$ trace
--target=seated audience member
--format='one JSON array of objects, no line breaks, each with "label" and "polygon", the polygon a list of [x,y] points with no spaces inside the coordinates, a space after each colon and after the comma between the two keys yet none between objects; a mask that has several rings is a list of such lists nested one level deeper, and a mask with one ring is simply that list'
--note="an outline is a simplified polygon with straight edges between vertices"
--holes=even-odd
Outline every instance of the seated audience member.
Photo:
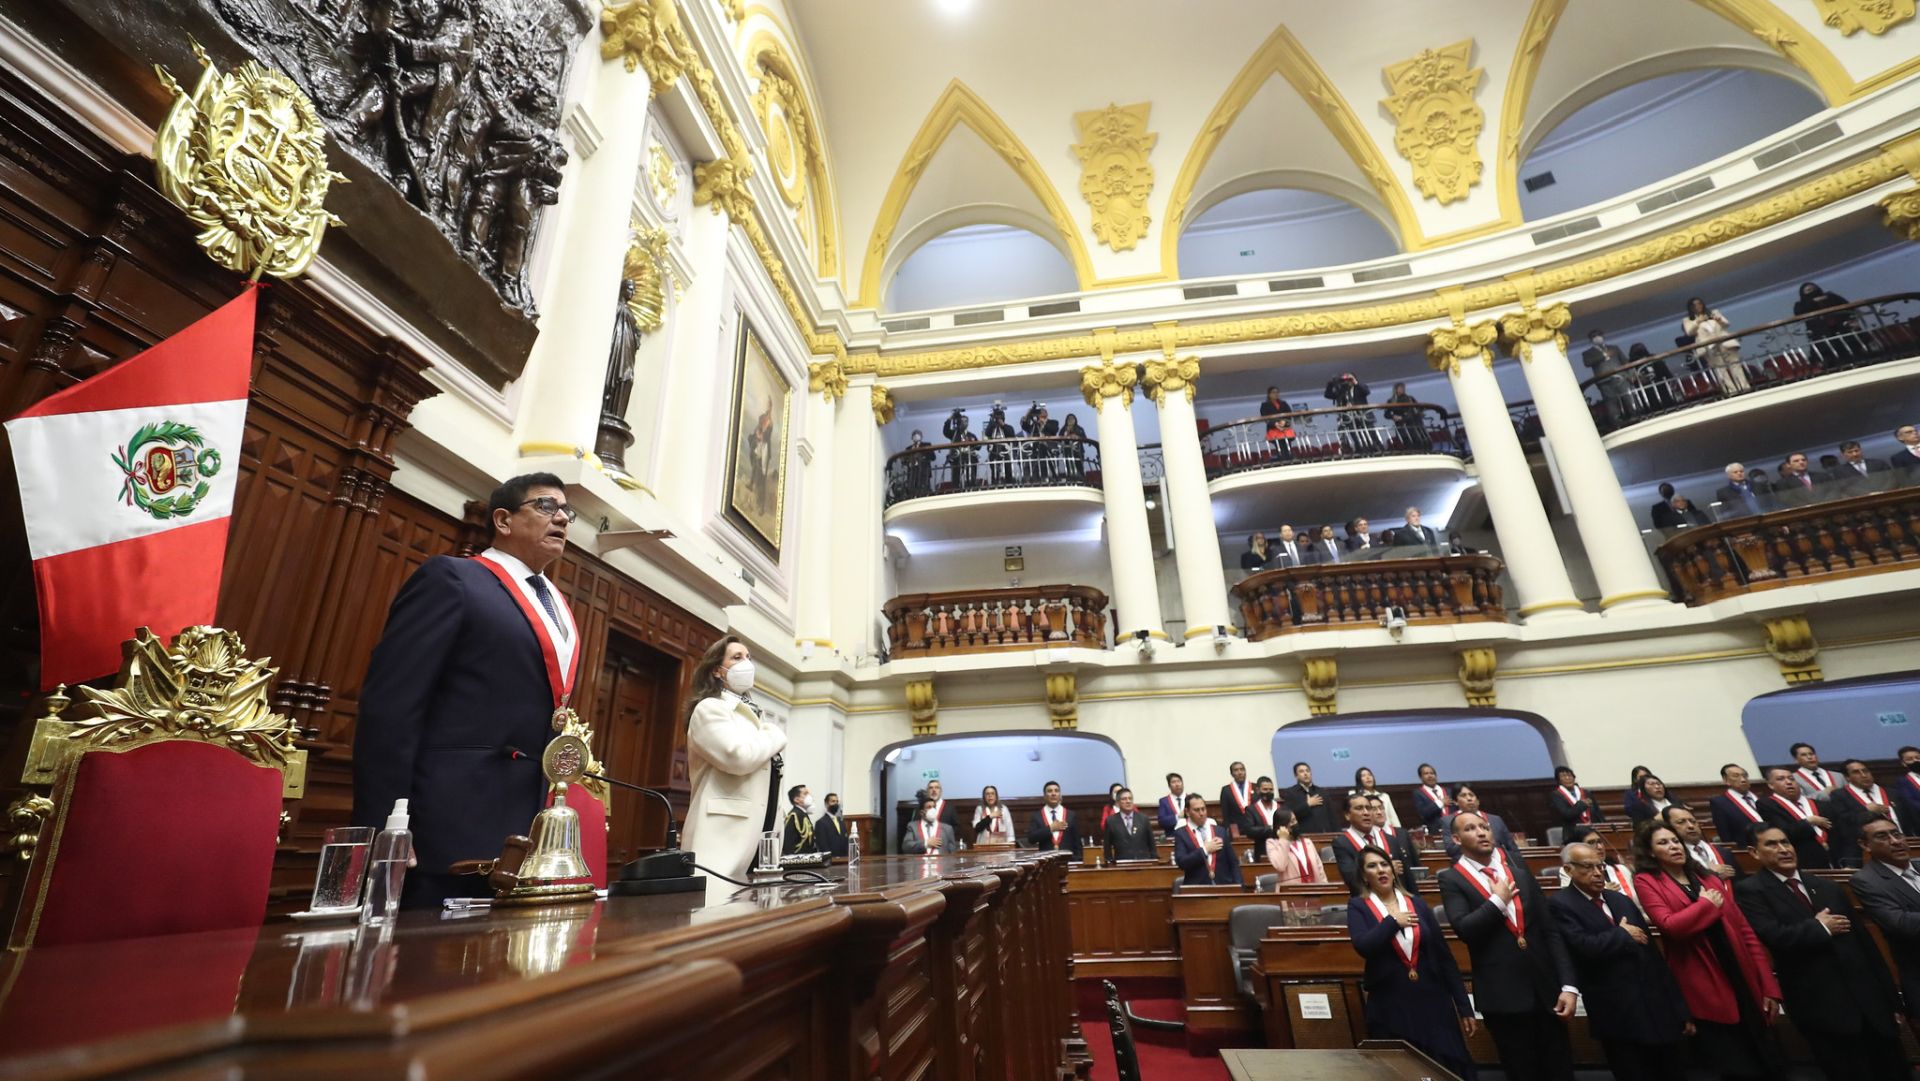
[{"label": "seated audience member", "polygon": [[975,820],[972,829],[973,844],[978,846],[999,847],[1012,846],[1015,842],[1015,827],[1012,813],[1008,807],[1000,801],[997,787],[989,785],[983,788],[980,804],[973,816]]},{"label": "seated audience member", "polygon": [[1421,513],[1418,507],[1408,507],[1405,512],[1405,525],[1394,532],[1393,543],[1397,546],[1415,546],[1433,548],[1440,546],[1441,538],[1432,528],[1421,524]]},{"label": "seated audience member", "polygon": [[1435,767],[1428,763],[1421,763],[1417,770],[1419,783],[1413,794],[1414,807],[1423,826],[1430,830],[1437,830],[1452,812],[1452,802],[1444,787],[1440,783]]},{"label": "seated audience member", "polygon": [[1772,509],[1774,505],[1770,495],[1749,479],[1748,470],[1742,463],[1734,462],[1724,467],[1728,483],[1716,490],[1715,497],[1720,506],[1722,517],[1741,517],[1761,514]]},{"label": "seated audience member", "polygon": [[1904,829],[1904,823],[1891,798],[1874,777],[1866,763],[1858,759],[1847,759],[1841,769],[1847,781],[1828,796],[1827,802],[1835,824],[1833,849],[1839,866],[1859,866],[1859,851],[1856,839],[1859,827],[1867,819],[1875,815],[1888,817]]},{"label": "seated audience member", "polygon": [[1737,903],[1759,940],[1770,951],[1787,1015],[1815,1052],[1823,1070],[1832,1078],[1907,1079],[1911,1076],[1899,1038],[1902,1004],[1879,950],[1858,919],[1858,914],[1841,886],[1801,871],[1795,846],[1782,829],[1769,825],[1756,829],[1754,854],[1762,869],[1734,886]]},{"label": "seated audience member", "polygon": [[1650,929],[1639,907],[1604,887],[1604,863],[1597,848],[1576,842],[1562,848],[1562,873],[1567,884],[1548,900],[1548,906],[1569,955],[1594,1037],[1600,1041],[1610,1069],[1618,1081],[1684,1081],[1686,1073],[1682,1041],[1688,1032],[1690,1015],[1670,969],[1648,934]]},{"label": "seated audience member", "polygon": [[1809,743],[1797,742],[1789,748],[1795,763],[1794,771],[1796,780],[1803,791],[1809,798],[1820,798],[1839,786],[1842,782],[1842,776],[1834,773],[1821,764],[1817,750]]},{"label": "seated audience member", "polygon": [[1805,796],[1794,774],[1778,767],[1767,770],[1766,779],[1770,792],[1759,802],[1764,823],[1781,827],[1799,850],[1799,865],[1810,869],[1832,867],[1830,851],[1830,831],[1833,824],[1820,807]]},{"label": "seated audience member", "polygon": [[1277,885],[1311,883],[1324,883],[1329,881],[1318,849],[1299,827],[1298,822],[1287,808],[1281,807],[1274,820],[1276,835],[1265,843],[1265,857],[1277,874]]},{"label": "seated audience member", "polygon": [[1783,508],[1806,506],[1826,497],[1827,493],[1823,492],[1820,480],[1816,478],[1804,453],[1796,451],[1781,463],[1778,480],[1774,488],[1775,501]]},{"label": "seated audience member", "polygon": [[901,851],[906,854],[940,855],[957,851],[957,840],[951,827],[941,820],[937,806],[938,801],[930,794],[923,794],[919,802],[919,812],[903,835]]},{"label": "seated audience member", "polygon": [[1241,876],[1238,861],[1225,831],[1209,820],[1206,800],[1201,794],[1193,793],[1186,798],[1187,821],[1174,833],[1174,862],[1184,873],[1181,883],[1196,885],[1241,885]]},{"label": "seated audience member", "polygon": [[1104,827],[1104,854],[1108,863],[1122,860],[1157,860],[1156,844],[1152,828],[1145,814],[1136,810],[1132,790],[1122,787],[1118,793],[1119,810],[1109,818]]},{"label": "seated audience member", "polygon": [[1661,813],[1659,820],[1678,834],[1690,857],[1705,870],[1725,880],[1739,878],[1740,873],[1731,856],[1725,849],[1707,840],[1693,812],[1684,806],[1671,805]]},{"label": "seated audience member", "polygon": [[1362,552],[1377,546],[1370,532],[1370,524],[1366,518],[1356,518],[1349,521],[1345,527],[1347,535],[1345,543],[1346,549],[1351,552]]},{"label": "seated audience member", "polygon": [[1300,822],[1303,830],[1310,833],[1328,833],[1334,830],[1333,808],[1325,792],[1314,784],[1311,766],[1303,761],[1295,763],[1292,770],[1296,783],[1285,790],[1282,795],[1288,807]]},{"label": "seated audience member", "polygon": [[1383,806],[1385,814],[1385,824],[1397,830],[1401,827],[1400,819],[1389,797],[1379,789],[1373,772],[1369,767],[1362,766],[1355,770],[1354,788],[1350,789],[1348,795],[1365,795],[1379,798]]},{"label": "seated audience member", "polygon": [[1866,819],[1857,834],[1858,845],[1863,855],[1863,865],[1849,880],[1855,897],[1870,920],[1879,927],[1898,970],[1900,986],[1909,1011],[1909,1024],[1916,1024],[1914,1003],[1920,1003],[1920,871],[1911,866],[1907,837],[1894,823],[1882,816]]},{"label": "seated audience member", "polygon": [[1641,800],[1640,785],[1642,779],[1652,773],[1651,769],[1644,765],[1636,765],[1631,769],[1629,782],[1623,795],[1623,808],[1630,819],[1637,819],[1636,810]]},{"label": "seated audience member", "polygon": [[1658,817],[1670,806],[1686,806],[1670,798],[1663,781],[1650,773],[1641,778],[1635,791],[1636,798],[1628,808],[1629,817],[1636,823]]},{"label": "seated audience member", "polygon": [[1895,429],[1894,436],[1902,446],[1888,459],[1888,463],[1899,476],[1896,483],[1904,486],[1920,482],[1920,429],[1911,423]]},{"label": "seated audience member", "polygon": [[1371,1039],[1403,1039],[1459,1077],[1471,1081],[1478,1077],[1463,1038],[1476,1034],[1475,1011],[1448,943],[1433,913],[1422,900],[1399,889],[1388,853],[1368,845],[1360,854],[1364,890],[1349,900],[1348,929],[1354,949],[1364,959],[1367,1032]]},{"label": "seated audience member", "polygon": [[1650,821],[1636,833],[1633,849],[1642,909],[1661,934],[1664,956],[1680,987],[1695,1028],[1692,1048],[1696,1062],[1709,1063],[1717,1076],[1748,1079],[1785,1077],[1787,1066],[1770,1032],[1782,994],[1774,977],[1771,960],[1733,898],[1732,886],[1694,864],[1675,830],[1662,823]]},{"label": "seated audience member", "polygon": [[1556,786],[1550,796],[1553,808],[1565,826],[1606,822],[1605,815],[1594,798],[1585,793],[1572,770],[1567,766],[1559,765],[1554,770]]},{"label": "seated audience member", "polygon": [[1157,821],[1164,833],[1170,837],[1181,821],[1185,792],[1182,774],[1169,772],[1165,779],[1168,786],[1168,794],[1160,798],[1157,811]]},{"label": "seated audience member", "polygon": [[1889,784],[1902,823],[1912,822],[1920,825],[1920,747],[1902,746],[1897,753],[1900,769],[1898,777]]},{"label": "seated audience member", "polygon": [[[1485,819],[1493,833],[1495,844],[1507,853],[1509,859],[1518,861],[1522,858],[1517,840],[1500,815],[1485,810],[1475,790],[1465,783],[1454,785],[1452,792],[1452,800],[1456,809],[1454,813],[1475,813]],[[1461,853],[1452,833],[1452,814],[1441,823],[1443,846],[1449,859],[1458,859]]]},{"label": "seated audience member", "polygon": [[1747,771],[1736,764],[1730,763],[1721,768],[1720,775],[1728,790],[1723,794],[1712,797],[1709,802],[1712,819],[1718,836],[1723,844],[1746,847],[1750,844],[1752,828],[1763,821],[1759,802],[1763,794],[1752,791]]},{"label": "seated audience member", "polygon": [[1838,445],[1842,461],[1828,471],[1826,479],[1843,496],[1857,496],[1885,490],[1891,487],[1893,470],[1889,464],[1867,459],[1859,441],[1849,440]]},{"label": "seated audience member", "polygon": [[1336,538],[1333,525],[1322,525],[1317,532],[1309,553],[1309,561],[1316,564],[1332,564],[1342,562],[1342,549]]},{"label": "seated audience member", "polygon": [[1062,850],[1070,852],[1075,862],[1079,862],[1083,855],[1082,842],[1074,813],[1062,805],[1060,784],[1049,780],[1043,787],[1044,802],[1042,807],[1035,810],[1029,824],[1027,835],[1028,841],[1040,850]]},{"label": "seated audience member", "polygon": [[1603,875],[1605,888],[1615,890],[1637,904],[1639,900],[1635,874],[1631,866],[1622,859],[1620,854],[1605,834],[1590,824],[1581,824],[1570,828],[1567,835],[1569,843],[1576,842],[1587,844],[1599,852],[1605,864]]},{"label": "seated audience member", "polygon": [[1250,575],[1267,569],[1271,555],[1266,536],[1259,531],[1249,536],[1247,551],[1243,552],[1240,559],[1241,569]]}]

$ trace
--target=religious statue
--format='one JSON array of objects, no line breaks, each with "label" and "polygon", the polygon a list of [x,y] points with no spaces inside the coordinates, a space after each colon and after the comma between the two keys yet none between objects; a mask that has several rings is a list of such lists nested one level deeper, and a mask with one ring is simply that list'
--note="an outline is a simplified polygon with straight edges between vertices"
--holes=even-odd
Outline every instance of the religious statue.
[{"label": "religious statue", "polygon": [[623,277],[620,282],[616,315],[604,384],[596,454],[605,464],[624,470],[624,453],[634,440],[626,419],[636,372],[636,356],[641,340],[641,334],[632,310],[632,300],[637,283],[631,278]]}]

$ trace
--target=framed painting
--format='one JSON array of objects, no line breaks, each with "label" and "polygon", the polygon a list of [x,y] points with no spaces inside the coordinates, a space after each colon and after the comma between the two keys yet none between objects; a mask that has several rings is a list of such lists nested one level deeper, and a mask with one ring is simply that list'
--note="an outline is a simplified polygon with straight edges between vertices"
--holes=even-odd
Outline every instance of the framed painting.
[{"label": "framed painting", "polygon": [[735,352],[731,430],[728,445],[724,503],[726,517],[748,534],[777,562],[782,542],[791,389],[745,316],[740,317]]}]

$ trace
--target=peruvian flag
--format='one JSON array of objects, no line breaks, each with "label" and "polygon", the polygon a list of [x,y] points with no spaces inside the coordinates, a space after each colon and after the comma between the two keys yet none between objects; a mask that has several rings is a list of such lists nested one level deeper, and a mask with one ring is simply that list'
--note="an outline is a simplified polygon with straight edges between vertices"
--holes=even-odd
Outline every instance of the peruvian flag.
[{"label": "peruvian flag", "polygon": [[14,455],[39,604],[43,689],[107,675],[120,666],[122,642],[144,625],[165,641],[187,626],[213,623],[239,467],[240,445],[247,406],[257,289],[249,286],[240,296],[161,343],[85,381],[50,396],[5,424]]}]

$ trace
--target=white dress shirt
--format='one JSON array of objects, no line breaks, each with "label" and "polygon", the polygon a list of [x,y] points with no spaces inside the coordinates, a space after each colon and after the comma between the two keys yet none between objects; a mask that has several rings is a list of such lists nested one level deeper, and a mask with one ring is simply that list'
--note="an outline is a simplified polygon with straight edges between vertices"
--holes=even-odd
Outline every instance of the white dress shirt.
[{"label": "white dress shirt", "polygon": [[545,580],[555,609],[564,624],[557,624],[548,615],[538,595],[528,580],[534,573],[528,565],[518,558],[497,548],[489,548],[480,555],[496,563],[509,574],[534,613],[542,622],[555,647],[563,680],[570,669],[578,643],[578,634],[565,599],[551,580],[539,575]]}]

